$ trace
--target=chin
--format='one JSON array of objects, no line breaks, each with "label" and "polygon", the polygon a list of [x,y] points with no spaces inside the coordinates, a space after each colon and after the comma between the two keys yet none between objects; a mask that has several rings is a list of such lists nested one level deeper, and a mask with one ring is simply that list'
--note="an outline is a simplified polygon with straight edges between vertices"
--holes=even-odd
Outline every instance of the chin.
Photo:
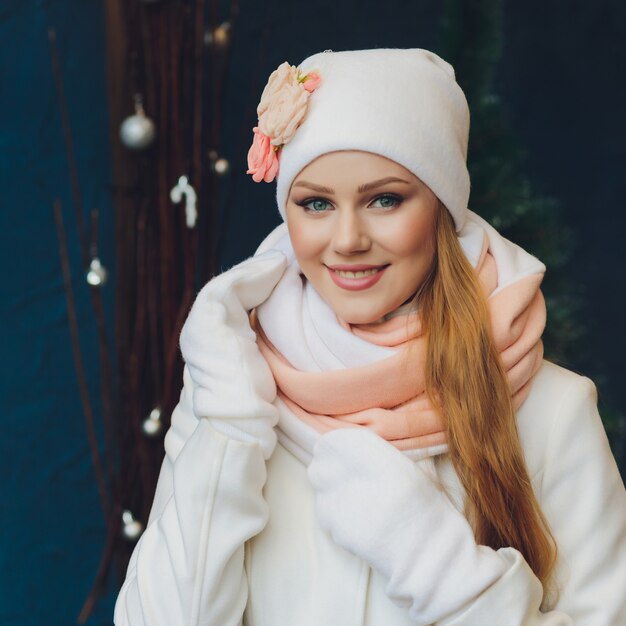
[{"label": "chin", "polygon": [[350,324],[367,324],[377,322],[387,313],[383,310],[371,312],[363,311],[343,311],[335,309],[335,312],[341,319]]}]

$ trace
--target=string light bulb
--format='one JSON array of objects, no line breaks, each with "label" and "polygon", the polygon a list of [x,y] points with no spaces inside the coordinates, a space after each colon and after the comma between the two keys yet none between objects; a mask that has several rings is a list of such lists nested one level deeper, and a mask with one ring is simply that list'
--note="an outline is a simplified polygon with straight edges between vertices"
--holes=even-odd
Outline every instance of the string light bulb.
[{"label": "string light bulb", "polygon": [[205,34],[204,41],[205,45],[213,45],[217,48],[224,48],[230,43],[230,32],[231,24],[227,20],[212,30],[208,30]]}]

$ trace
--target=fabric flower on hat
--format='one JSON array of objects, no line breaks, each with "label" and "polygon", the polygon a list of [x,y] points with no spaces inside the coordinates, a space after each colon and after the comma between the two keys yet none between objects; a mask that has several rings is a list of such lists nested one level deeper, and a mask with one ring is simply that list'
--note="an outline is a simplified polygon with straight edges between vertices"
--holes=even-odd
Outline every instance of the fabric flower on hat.
[{"label": "fabric flower on hat", "polygon": [[269,183],[274,179],[278,171],[278,158],[275,146],[271,145],[269,137],[261,132],[258,126],[253,127],[254,139],[247,156],[249,169],[246,173],[252,174],[254,182],[261,182],[262,179]]},{"label": "fabric flower on hat", "polygon": [[305,115],[309,96],[318,86],[321,79],[315,71],[302,76],[297,67],[284,62],[271,74],[264,89],[257,109],[258,125],[253,128],[254,136],[253,143],[248,152],[248,169],[246,173],[251,174],[255,182],[271,182],[278,175],[280,148],[291,140]]}]

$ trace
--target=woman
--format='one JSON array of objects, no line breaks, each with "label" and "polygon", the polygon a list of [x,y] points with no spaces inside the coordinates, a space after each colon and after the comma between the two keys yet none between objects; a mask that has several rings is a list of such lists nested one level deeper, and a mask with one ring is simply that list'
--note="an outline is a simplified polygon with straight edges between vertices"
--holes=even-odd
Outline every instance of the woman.
[{"label": "woman", "polygon": [[148,525],[133,553],[115,609],[116,625],[196,624],[260,626],[433,624],[497,626],[626,625],[626,494],[597,411],[595,386],[590,380],[544,360],[541,340],[546,308],[539,288],[545,268],[541,262],[504,238],[467,207],[470,180],[465,166],[470,113],[451,66],[433,53],[417,48],[319,52],[296,67],[284,63],[272,74],[261,97],[248,171],[256,182],[277,180],[276,198],[284,222],[264,240],[254,256],[209,281],[199,293],[181,334],[185,383],[165,441],[166,452]]}]

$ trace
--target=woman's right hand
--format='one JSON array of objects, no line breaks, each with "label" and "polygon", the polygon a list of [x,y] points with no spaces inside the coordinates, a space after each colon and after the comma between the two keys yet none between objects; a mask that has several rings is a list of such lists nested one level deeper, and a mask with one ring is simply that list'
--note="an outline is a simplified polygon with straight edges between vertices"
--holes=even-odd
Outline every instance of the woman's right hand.
[{"label": "woman's right hand", "polygon": [[265,459],[269,458],[276,444],[276,436],[273,429],[279,417],[273,404],[276,394],[276,386],[269,366],[258,350],[255,333],[250,326],[248,312],[266,300],[283,274],[288,264],[287,257],[280,251],[271,249],[263,253],[249,258],[210,280],[198,293],[180,334],[180,348],[193,383],[193,409],[196,417],[208,419],[213,428],[230,437],[249,442],[259,442]]}]

